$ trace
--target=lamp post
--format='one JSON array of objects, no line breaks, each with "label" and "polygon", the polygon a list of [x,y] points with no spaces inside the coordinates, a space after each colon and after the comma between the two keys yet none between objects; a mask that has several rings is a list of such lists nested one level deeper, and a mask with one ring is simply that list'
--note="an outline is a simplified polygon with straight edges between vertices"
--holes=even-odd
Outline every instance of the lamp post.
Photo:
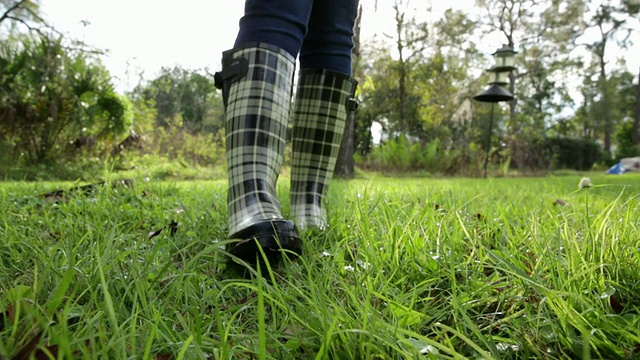
[{"label": "lamp post", "polygon": [[474,99],[481,102],[491,103],[490,119],[489,124],[489,129],[485,147],[484,178],[487,178],[487,170],[490,150],[494,111],[494,107],[497,102],[510,101],[514,99],[514,95],[503,87],[508,84],[508,75],[515,69],[514,62],[514,57],[517,52],[511,47],[505,45],[496,51],[493,55],[496,64],[488,70],[492,75],[493,81],[489,83],[489,87],[475,96]]}]

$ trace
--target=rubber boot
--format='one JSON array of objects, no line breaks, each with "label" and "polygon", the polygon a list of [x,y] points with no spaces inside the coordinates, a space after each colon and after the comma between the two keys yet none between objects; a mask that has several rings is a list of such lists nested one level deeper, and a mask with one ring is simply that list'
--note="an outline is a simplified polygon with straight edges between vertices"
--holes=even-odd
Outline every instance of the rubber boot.
[{"label": "rubber boot", "polygon": [[229,183],[228,194],[228,229],[229,239],[237,240],[226,249],[229,253],[251,263],[260,258],[260,247],[264,251],[270,263],[276,263],[281,259],[283,250],[299,255],[302,250],[302,244],[293,222],[283,218],[276,192],[276,184],[283,159],[286,133],[288,124],[295,59],[281,48],[262,43],[254,43],[223,52],[222,71],[216,74],[216,86],[222,89],[226,120],[226,156]]},{"label": "rubber boot", "polygon": [[323,204],[334,170],[347,118],[350,112],[358,106],[353,97],[358,83],[347,75],[321,69],[302,69],[299,75],[293,118],[293,141],[290,200],[293,219],[299,229],[314,229],[325,230],[327,222],[327,216]]}]

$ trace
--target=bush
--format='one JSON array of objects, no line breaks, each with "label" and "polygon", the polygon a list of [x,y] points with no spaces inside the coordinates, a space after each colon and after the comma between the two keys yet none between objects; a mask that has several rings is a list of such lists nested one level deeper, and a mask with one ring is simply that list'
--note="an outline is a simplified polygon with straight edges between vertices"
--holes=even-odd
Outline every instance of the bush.
[{"label": "bush", "polygon": [[512,166],[522,172],[530,172],[537,173],[541,170],[546,171],[550,165],[549,156],[549,152],[545,147],[545,139],[540,137],[535,137],[533,138],[514,138],[510,140],[508,148],[511,156]]},{"label": "bush", "polygon": [[368,169],[389,172],[413,172],[426,171],[430,173],[435,173],[453,175],[478,175],[480,169],[479,164],[481,164],[479,152],[472,144],[460,148],[445,150],[438,139],[425,143],[411,142],[402,137],[387,141],[374,149],[363,159],[358,161],[359,165]]},{"label": "bush", "polygon": [[633,145],[633,122],[625,122],[619,128],[615,135],[618,145],[616,153],[616,162],[623,158],[640,156],[640,145]]},{"label": "bush", "polygon": [[366,159],[365,166],[379,170],[396,171],[406,172],[407,171],[426,170],[430,171],[436,167],[437,158],[439,143],[437,140],[427,144],[423,144],[414,142],[409,142],[403,136],[390,140],[375,148],[370,152]]},{"label": "bush", "polygon": [[37,39],[24,38],[20,43],[0,43],[0,142],[13,149],[7,156],[10,163],[21,161],[30,165],[61,165],[63,161],[76,161],[79,149],[88,145],[100,145],[108,147],[127,131],[131,124],[130,104],[125,98],[115,93],[108,71],[95,59],[79,50],[66,50],[61,39],[53,40],[42,37]]},{"label": "bush", "polygon": [[130,159],[129,164],[130,168],[125,170],[121,169],[117,172],[119,178],[147,178],[155,180],[166,180],[170,179],[191,180],[213,180],[226,178],[226,169],[222,166],[208,166],[190,165],[179,159],[170,159],[162,155],[147,154]]},{"label": "bush", "polygon": [[194,167],[201,166],[206,166],[215,167],[225,164],[225,153],[224,134],[222,130],[217,133],[212,133],[206,132],[194,134],[180,128],[174,127],[163,128],[159,126],[148,138],[147,143],[143,144],[141,149],[137,151],[128,151],[125,155],[125,159],[130,159],[132,154],[134,157],[152,154],[158,156],[171,160],[177,160]]},{"label": "bush", "polygon": [[558,137],[544,139],[544,148],[550,161],[551,168],[558,169],[591,170],[594,165],[602,158],[602,147],[593,141],[585,139]]}]

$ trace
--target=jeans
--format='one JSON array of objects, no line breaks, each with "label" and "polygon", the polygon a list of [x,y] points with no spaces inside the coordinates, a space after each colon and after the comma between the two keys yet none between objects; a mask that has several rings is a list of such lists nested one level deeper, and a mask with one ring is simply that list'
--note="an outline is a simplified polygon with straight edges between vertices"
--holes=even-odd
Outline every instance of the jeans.
[{"label": "jeans", "polygon": [[351,75],[351,52],[353,45],[353,29],[357,11],[358,0],[246,0],[244,16],[240,19],[240,29],[235,42],[235,48],[250,42],[264,42],[281,48],[295,57],[299,55],[301,69],[315,68],[326,69],[345,74]]}]

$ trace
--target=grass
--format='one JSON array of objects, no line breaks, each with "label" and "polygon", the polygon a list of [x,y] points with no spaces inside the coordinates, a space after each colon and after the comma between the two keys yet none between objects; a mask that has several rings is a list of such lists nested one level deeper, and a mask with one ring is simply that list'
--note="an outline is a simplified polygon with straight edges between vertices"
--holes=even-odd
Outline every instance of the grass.
[{"label": "grass", "polygon": [[[331,227],[325,234],[305,234],[305,257],[252,278],[241,278],[227,267],[224,253],[226,208],[225,182],[137,182],[133,189],[106,187],[93,196],[71,196],[56,203],[35,195],[72,184],[66,183],[0,183],[0,358],[83,358],[200,359],[389,359],[424,358],[551,359],[594,358],[623,359],[640,358],[640,175],[609,177],[592,174],[593,188],[578,189],[579,176],[526,179],[376,179],[333,182],[328,203]],[[279,188],[286,215],[288,208],[287,187],[283,181]]]}]

